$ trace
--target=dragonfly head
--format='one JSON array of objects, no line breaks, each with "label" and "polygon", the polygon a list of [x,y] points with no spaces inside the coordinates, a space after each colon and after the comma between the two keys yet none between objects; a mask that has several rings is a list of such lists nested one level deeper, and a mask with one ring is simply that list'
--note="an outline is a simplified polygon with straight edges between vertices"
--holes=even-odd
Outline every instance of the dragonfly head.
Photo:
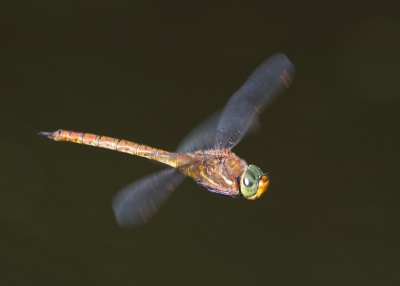
[{"label": "dragonfly head", "polygon": [[261,169],[254,165],[249,165],[245,172],[242,175],[240,179],[240,191],[244,197],[250,200],[254,200],[260,197],[264,193],[268,186],[269,182],[269,178],[267,174],[262,172]]}]

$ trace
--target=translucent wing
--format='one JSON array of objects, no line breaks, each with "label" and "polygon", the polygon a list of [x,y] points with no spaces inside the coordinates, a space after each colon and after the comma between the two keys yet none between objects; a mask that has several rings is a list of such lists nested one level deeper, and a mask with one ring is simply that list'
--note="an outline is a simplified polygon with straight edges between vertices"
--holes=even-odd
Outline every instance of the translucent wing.
[{"label": "translucent wing", "polygon": [[235,92],[228,102],[223,111],[217,126],[217,130],[215,144],[215,149],[232,148],[240,141],[247,130],[256,120],[257,117],[265,108],[279,93],[290,85],[294,74],[294,67],[287,57],[283,54],[276,54],[268,59],[255,70],[239,90]]},{"label": "translucent wing", "polygon": [[[196,127],[190,132],[187,135],[180,143],[177,149],[177,153],[193,152],[197,150],[209,150],[214,148],[214,144],[216,139],[217,130],[217,126],[221,116],[223,110],[219,110],[212,115]],[[260,128],[260,124],[257,117],[254,117],[251,121],[246,131],[245,135],[249,135],[255,133]]]},{"label": "translucent wing", "polygon": [[196,127],[190,131],[180,143],[177,148],[177,152],[181,153],[192,152],[198,150],[207,150],[212,149],[215,141],[218,121],[219,121],[222,112],[223,111],[219,110],[209,117],[204,121]]},{"label": "translucent wing", "polygon": [[136,181],[122,189],[113,199],[112,205],[116,219],[119,225],[124,228],[136,226],[146,222],[152,217],[172,193],[177,186],[184,180],[185,176],[177,170],[172,168],[169,168],[153,174]]}]

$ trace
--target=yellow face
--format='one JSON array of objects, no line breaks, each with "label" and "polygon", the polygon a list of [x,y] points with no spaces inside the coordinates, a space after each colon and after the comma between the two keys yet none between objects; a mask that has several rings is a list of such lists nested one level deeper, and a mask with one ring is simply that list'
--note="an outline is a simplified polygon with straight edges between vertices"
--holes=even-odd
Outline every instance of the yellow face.
[{"label": "yellow face", "polygon": [[260,168],[254,165],[249,165],[248,169],[242,174],[240,181],[240,191],[244,197],[250,200],[254,200],[260,197],[266,190],[269,184],[269,179],[268,175],[263,173]]}]

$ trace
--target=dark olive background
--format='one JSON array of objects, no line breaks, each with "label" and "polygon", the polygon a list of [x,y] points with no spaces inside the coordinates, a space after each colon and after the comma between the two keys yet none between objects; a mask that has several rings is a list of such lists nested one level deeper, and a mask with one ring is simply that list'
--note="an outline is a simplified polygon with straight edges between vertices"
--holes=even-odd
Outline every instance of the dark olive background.
[{"label": "dark olive background", "polygon": [[[5,1],[0,4],[1,43],[0,86],[1,149],[0,155],[0,285],[348,285],[398,285],[400,278],[399,228],[400,224],[400,142],[399,138],[400,108],[400,5],[387,2],[335,1],[329,4],[316,1],[218,1],[214,3],[177,1],[25,1]],[[59,128],[83,131],[127,139],[172,151],[188,131],[225,104],[228,99],[262,61],[277,52],[284,52],[297,68],[293,86],[268,108],[260,118],[262,128],[258,133],[243,140],[234,150],[236,154],[270,172],[271,184],[266,195],[254,202],[211,194],[188,179],[181,185],[155,217],[147,225],[127,230],[118,227],[112,214],[111,201],[117,190],[133,181],[164,167],[142,158],[70,143],[56,143],[37,135],[37,131],[53,131]]]}]

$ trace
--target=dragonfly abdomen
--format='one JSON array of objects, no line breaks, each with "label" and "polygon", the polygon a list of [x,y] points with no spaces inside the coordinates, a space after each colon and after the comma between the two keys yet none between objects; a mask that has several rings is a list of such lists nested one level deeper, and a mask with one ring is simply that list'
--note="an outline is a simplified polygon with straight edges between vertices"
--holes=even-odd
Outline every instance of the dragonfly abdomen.
[{"label": "dragonfly abdomen", "polygon": [[99,147],[126,153],[133,155],[147,158],[161,162],[176,168],[178,163],[177,159],[179,154],[175,153],[171,153],[160,149],[151,147],[143,144],[139,144],[131,141],[88,133],[63,130],[60,129],[54,132],[40,132],[39,134],[47,137],[55,141],[64,141]]}]

